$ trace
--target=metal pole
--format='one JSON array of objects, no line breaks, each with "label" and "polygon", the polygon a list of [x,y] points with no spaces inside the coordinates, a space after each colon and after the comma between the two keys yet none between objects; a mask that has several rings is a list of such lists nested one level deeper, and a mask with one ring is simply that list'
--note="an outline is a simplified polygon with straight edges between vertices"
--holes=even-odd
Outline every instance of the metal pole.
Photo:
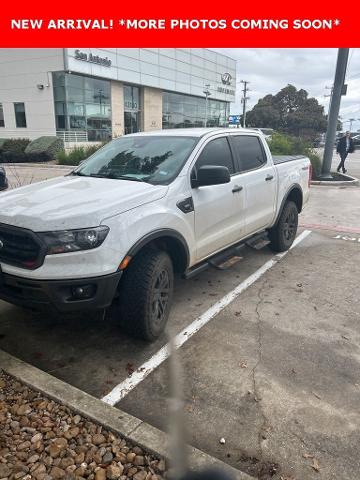
[{"label": "metal pole", "polygon": [[246,100],[244,97],[243,104],[243,128],[246,128]]},{"label": "metal pole", "polygon": [[332,161],[336,132],[341,100],[341,94],[344,83],[346,71],[349,52],[349,48],[340,48],[338,52],[336,69],[333,89],[328,119],[328,122],[323,160],[322,170],[320,178],[327,179],[332,179],[330,172]]},{"label": "metal pole", "polygon": [[209,91],[210,84],[206,84],[204,89],[203,92],[205,95],[205,129],[207,126],[207,120],[208,102],[208,98],[211,94],[210,89]]},{"label": "metal pole", "polygon": [[207,107],[208,95],[206,92],[205,96],[206,94],[205,101],[205,120],[204,125],[206,129],[207,126]]},{"label": "metal pole", "polygon": [[246,95],[248,90],[247,86],[249,82],[241,80],[241,84],[242,82],[244,84],[243,95],[243,100],[242,98],[243,106],[243,128],[246,128],[246,103],[248,98]]}]

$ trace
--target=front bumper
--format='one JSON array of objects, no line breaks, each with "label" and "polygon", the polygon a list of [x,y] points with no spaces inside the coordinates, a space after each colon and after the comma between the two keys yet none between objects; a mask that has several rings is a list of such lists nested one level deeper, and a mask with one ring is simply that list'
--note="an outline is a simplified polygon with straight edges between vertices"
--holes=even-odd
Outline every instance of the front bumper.
[{"label": "front bumper", "polygon": [[[28,279],[0,272],[0,299],[19,306],[39,310],[43,310],[54,309],[59,312],[66,313],[106,308],[112,303],[122,272],[120,271],[115,273],[98,277],[76,279],[58,280],[38,280]],[[87,292],[89,296],[86,298],[80,298],[76,293],[77,287]]]}]

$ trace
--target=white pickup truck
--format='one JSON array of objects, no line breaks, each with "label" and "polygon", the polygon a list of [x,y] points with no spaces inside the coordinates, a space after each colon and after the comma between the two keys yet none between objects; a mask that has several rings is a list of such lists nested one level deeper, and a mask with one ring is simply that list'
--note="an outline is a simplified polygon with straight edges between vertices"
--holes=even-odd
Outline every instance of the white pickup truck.
[{"label": "white pickup truck", "polygon": [[262,134],[255,130],[205,129],[178,129],[128,135],[112,141],[67,175],[0,194],[0,298],[11,303],[31,308],[54,308],[59,312],[74,312],[112,307],[122,326],[133,334],[151,341],[160,335],[167,322],[172,301],[174,271],[189,277],[231,255],[236,247],[264,233],[274,251],[284,251],[290,247],[296,235],[299,213],[308,199],[311,168],[309,159],[302,156],[273,158]]}]

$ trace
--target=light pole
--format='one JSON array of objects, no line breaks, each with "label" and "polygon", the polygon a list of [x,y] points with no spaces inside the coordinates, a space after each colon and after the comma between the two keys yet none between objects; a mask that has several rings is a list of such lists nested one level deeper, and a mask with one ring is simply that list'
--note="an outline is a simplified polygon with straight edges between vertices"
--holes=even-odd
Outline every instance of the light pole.
[{"label": "light pole", "polygon": [[205,95],[205,120],[204,125],[206,129],[207,125],[207,120],[208,102],[208,98],[211,94],[210,89],[209,91],[210,85],[211,84],[206,84],[204,89],[203,92]]},{"label": "light pole", "polygon": [[241,79],[240,83],[243,83],[244,87],[242,91],[243,92],[243,96],[241,100],[241,101],[243,104],[243,128],[246,128],[246,106],[247,100],[251,97],[247,97],[247,95],[246,95],[249,90],[250,89],[246,86],[251,82],[242,80]]},{"label": "light pole", "polygon": [[331,90],[330,94],[326,94],[325,93],[324,98],[329,98],[328,112],[327,112],[326,116],[328,117],[330,109],[331,103],[331,99],[333,91],[333,86],[329,87],[330,86],[325,86],[326,91],[327,90]]},{"label": "light pole", "polygon": [[[108,96],[104,94],[102,89],[99,89],[98,91],[99,93],[95,95],[94,94],[94,99],[99,99],[100,113],[101,116],[102,114],[102,109],[103,101],[102,103],[103,98],[105,101],[108,97]],[[104,106],[104,114],[105,112],[105,104]]]},{"label": "light pole", "polygon": [[332,179],[330,172],[333,154],[334,145],[341,100],[346,71],[349,52],[349,48],[340,48],[338,52],[336,69],[330,106],[328,118],[328,122],[323,160],[322,170],[320,178],[325,179]]},{"label": "light pole", "polygon": [[346,120],[345,120],[341,123],[348,123],[349,121],[349,130],[351,133],[352,129],[352,126],[353,122],[358,120],[360,119],[351,118]]}]

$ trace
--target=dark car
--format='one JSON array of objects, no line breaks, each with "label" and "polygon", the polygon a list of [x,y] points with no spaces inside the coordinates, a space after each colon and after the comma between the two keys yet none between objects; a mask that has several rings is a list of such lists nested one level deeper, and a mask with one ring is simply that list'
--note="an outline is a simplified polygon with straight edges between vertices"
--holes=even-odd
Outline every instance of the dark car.
[{"label": "dark car", "polygon": [[4,168],[0,166],[0,191],[8,188],[8,181],[6,175],[5,169]]}]

